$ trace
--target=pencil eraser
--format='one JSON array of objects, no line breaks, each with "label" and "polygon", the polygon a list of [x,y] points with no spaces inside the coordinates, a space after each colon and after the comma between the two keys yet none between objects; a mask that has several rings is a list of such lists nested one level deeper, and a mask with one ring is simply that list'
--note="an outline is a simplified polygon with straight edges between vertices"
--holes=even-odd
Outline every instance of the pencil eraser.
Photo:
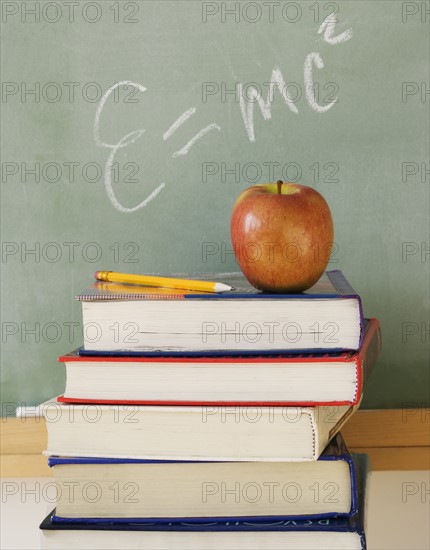
[{"label": "pencil eraser", "polygon": [[99,271],[96,271],[94,274],[94,278],[97,280],[99,277]]}]

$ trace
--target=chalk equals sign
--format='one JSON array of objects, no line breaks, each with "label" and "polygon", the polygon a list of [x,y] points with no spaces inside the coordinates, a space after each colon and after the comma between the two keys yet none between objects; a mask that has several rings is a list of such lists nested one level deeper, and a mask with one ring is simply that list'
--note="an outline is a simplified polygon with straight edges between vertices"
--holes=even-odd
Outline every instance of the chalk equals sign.
[{"label": "chalk equals sign", "polygon": [[[186,155],[197,141],[204,137],[209,131],[216,130],[220,131],[221,127],[217,123],[212,123],[207,126],[203,128],[193,137],[180,149],[172,154],[172,158]],[[190,117],[196,113],[196,107],[191,107],[179,116],[163,135],[163,140],[165,141],[171,137]]]}]

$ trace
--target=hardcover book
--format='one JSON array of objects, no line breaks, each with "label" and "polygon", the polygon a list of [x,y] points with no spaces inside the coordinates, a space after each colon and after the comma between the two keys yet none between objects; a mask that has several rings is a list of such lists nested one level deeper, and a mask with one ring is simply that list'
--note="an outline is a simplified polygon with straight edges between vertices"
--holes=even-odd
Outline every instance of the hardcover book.
[{"label": "hardcover book", "polygon": [[66,366],[67,372],[65,394],[57,400],[66,403],[117,403],[143,405],[206,405],[277,406],[300,405],[304,406],[357,404],[361,398],[365,381],[368,377],[379,354],[381,343],[380,328],[377,319],[365,320],[365,327],[363,345],[359,352],[268,356],[181,357],[173,356],[144,357],[132,356],[82,356],[76,351],[59,358]]},{"label": "hardcover book", "polygon": [[[220,521],[228,518],[237,521],[292,519],[343,516],[353,516],[357,511],[356,478],[352,460],[340,433],[329,444],[317,461],[309,462],[163,462],[121,459],[103,459],[50,457],[48,463],[53,469],[58,498],[53,521],[85,522],[94,520],[139,522],[148,520],[167,523],[179,519],[190,521]],[[96,493],[95,498],[87,498],[89,484]]]},{"label": "hardcover book", "polygon": [[101,282],[97,282],[75,298],[82,303],[84,333],[84,353],[99,354],[113,352],[148,354],[166,353],[227,354],[297,353],[309,351],[355,351],[359,349],[363,336],[363,318],[360,298],[340,271],[329,271],[307,292],[296,294],[263,293],[253,288],[241,274],[225,276],[211,275],[216,280],[234,287],[233,292],[221,293],[180,293],[174,290]]},{"label": "hardcover book", "polygon": [[286,520],[242,520],[238,521],[234,518],[214,521],[207,520],[203,522],[194,520],[163,522],[154,521],[140,522],[108,522],[104,521],[84,522],[57,522],[52,520],[55,510],[42,522],[42,548],[48,550],[90,549],[95,550],[115,550],[119,548],[132,548],[136,550],[200,550],[204,548],[221,548],[241,550],[305,550],[315,549],[324,550],[366,550],[366,544],[364,531],[365,511],[365,489],[368,466],[367,455],[353,455],[356,472],[358,492],[358,512],[352,518],[337,518]]},{"label": "hardcover book", "polygon": [[78,404],[67,404],[50,401],[41,406],[48,432],[48,448],[44,454],[61,456],[125,458],[136,458],[154,460],[239,461],[265,461],[276,462],[317,460],[330,440],[359,406],[284,407],[194,406],[157,406]]}]

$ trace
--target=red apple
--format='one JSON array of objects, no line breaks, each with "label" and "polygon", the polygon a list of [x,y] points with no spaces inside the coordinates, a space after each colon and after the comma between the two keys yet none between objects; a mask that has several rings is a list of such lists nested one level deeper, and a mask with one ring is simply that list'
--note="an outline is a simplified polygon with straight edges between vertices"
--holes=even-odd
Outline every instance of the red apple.
[{"label": "red apple", "polygon": [[250,283],[258,289],[270,292],[301,292],[313,286],[323,274],[329,260],[333,243],[333,223],[330,210],[324,198],[316,190],[309,187],[293,183],[279,181],[275,183],[255,185],[243,191],[234,204],[231,222],[231,237],[236,258],[243,273]]}]

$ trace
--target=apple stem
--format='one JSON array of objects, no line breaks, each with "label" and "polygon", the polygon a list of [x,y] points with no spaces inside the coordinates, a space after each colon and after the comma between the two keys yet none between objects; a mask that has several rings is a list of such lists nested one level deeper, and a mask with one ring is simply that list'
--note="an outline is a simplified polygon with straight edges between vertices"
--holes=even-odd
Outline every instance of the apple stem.
[{"label": "apple stem", "polygon": [[278,180],[277,182],[277,186],[278,194],[281,194],[281,191],[283,182],[282,180]]}]

